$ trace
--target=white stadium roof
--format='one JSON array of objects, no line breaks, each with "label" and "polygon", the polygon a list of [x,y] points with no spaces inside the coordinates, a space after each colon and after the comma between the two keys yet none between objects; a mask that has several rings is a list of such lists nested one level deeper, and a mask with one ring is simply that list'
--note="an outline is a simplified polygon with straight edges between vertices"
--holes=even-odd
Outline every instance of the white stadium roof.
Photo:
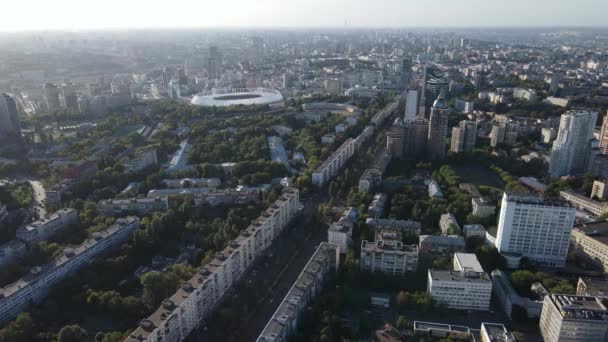
[{"label": "white stadium roof", "polygon": [[212,107],[210,106],[225,107],[239,105],[265,105],[283,102],[283,95],[277,90],[266,88],[240,88],[238,89],[220,89],[199,93],[193,96],[190,104],[201,106]]}]

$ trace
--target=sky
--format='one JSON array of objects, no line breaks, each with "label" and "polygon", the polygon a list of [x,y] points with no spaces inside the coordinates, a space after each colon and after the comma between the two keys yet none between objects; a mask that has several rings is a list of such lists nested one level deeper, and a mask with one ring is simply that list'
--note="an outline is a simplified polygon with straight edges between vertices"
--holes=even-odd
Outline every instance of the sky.
[{"label": "sky", "polygon": [[368,27],[462,27],[607,26],[606,15],[608,11],[608,0],[379,0],[2,0],[0,26],[0,31],[75,30],[87,30],[109,28],[139,29],[144,28],[244,28],[251,27],[276,28],[297,27],[303,28],[322,27],[344,27],[345,23],[351,28]]}]

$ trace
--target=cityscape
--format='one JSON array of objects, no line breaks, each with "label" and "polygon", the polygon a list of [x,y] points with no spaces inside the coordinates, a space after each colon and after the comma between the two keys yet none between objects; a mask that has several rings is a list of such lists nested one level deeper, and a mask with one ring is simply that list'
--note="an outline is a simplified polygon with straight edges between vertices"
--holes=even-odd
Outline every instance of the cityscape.
[{"label": "cityscape", "polygon": [[[521,0],[502,5],[494,26],[472,0],[440,8],[439,4],[390,4],[389,0],[357,6],[338,1],[276,4],[276,13],[260,14],[266,5],[236,0],[210,6],[216,18],[198,26],[189,14],[142,8],[139,14],[129,3],[115,20],[70,6],[72,0],[60,0],[47,16],[82,15],[72,22],[44,19],[36,13],[29,24],[14,16],[0,25],[0,342],[309,342],[471,341],[476,342],[608,342],[608,28],[602,26],[608,5],[594,0],[581,0],[594,14],[540,0],[523,19]],[[180,11],[199,8],[185,0]],[[27,6],[10,1],[8,9]]]}]

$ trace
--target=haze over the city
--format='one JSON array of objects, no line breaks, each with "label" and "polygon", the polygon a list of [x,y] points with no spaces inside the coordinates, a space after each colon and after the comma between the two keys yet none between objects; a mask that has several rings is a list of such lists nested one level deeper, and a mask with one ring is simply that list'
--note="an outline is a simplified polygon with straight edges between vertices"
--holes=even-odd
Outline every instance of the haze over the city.
[{"label": "haze over the city", "polygon": [[2,5],[4,13],[23,14],[3,16],[0,26],[0,31],[65,30],[85,30],[109,28],[174,28],[277,27],[343,27],[345,23],[349,27],[471,27],[498,26],[503,27],[558,26],[604,26],[608,2],[600,0],[562,1],[544,0],[530,1],[440,0],[436,1],[392,0],[369,1],[365,0],[334,0],[330,1],[316,0],[256,0],[206,1],[184,0],[175,2],[134,0],[130,1],[111,0],[87,2],[85,6],[82,1],[72,0],[42,1],[37,0],[7,1]]}]

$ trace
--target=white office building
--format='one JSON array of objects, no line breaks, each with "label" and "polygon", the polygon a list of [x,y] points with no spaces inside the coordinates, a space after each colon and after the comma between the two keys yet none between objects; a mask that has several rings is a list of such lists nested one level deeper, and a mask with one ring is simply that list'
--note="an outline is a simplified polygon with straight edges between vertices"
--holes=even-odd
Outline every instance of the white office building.
[{"label": "white office building", "polygon": [[574,224],[576,212],[574,208],[562,201],[546,199],[532,195],[515,195],[505,193],[503,196],[495,245],[500,253],[516,253],[524,256],[534,263],[546,267],[564,267],[568,251],[571,231]]},{"label": "white office building", "polygon": [[274,240],[296,215],[299,209],[299,193],[297,189],[287,188],[275,203],[263,212],[259,217],[222,251],[217,253],[214,259],[199,269],[193,277],[182,285],[172,296],[162,302],[161,306],[147,318],[141,321],[139,325],[124,341],[131,342],[175,342],[184,340],[200,323],[204,318],[211,314],[224,295],[236,284],[258,256],[263,254]]},{"label": "white office building", "polygon": [[543,338],[545,342],[573,342],[577,341],[586,342],[604,342],[608,340],[608,310],[605,302],[601,298],[581,296],[553,294],[545,297],[539,325]]},{"label": "white office building", "polygon": [[31,302],[36,303],[42,302],[47,295],[51,287],[63,279],[75,273],[98,255],[109,250],[127,239],[133,231],[139,227],[139,219],[135,217],[129,217],[122,219],[118,219],[115,224],[103,231],[94,233],[80,245],[72,248],[66,248],[63,254],[44,266],[33,268],[28,275],[0,290],[0,324],[9,321],[28,308]]},{"label": "white office building", "polygon": [[307,307],[320,292],[329,273],[338,269],[340,257],[337,246],[323,242],[319,246],[300,274],[298,278],[289,291],[257,339],[256,342],[284,342],[288,341],[291,334],[297,330],[300,319]]},{"label": "white office building", "polygon": [[489,277],[482,269],[474,254],[456,253],[454,257],[454,270],[428,270],[427,294],[433,298],[437,304],[453,309],[483,311],[488,311],[492,292],[492,283]]},{"label": "white office building", "polygon": [[549,173],[551,177],[559,177],[569,175],[581,175],[587,172],[588,167],[592,141],[598,112],[579,110],[573,110],[561,115],[560,125],[556,139],[553,143],[549,166]]},{"label": "white office building", "polygon": [[56,234],[68,226],[78,222],[78,212],[74,209],[69,208],[67,209],[62,209],[42,219],[17,229],[16,235],[17,239],[23,241],[29,246],[36,244],[49,239]]}]

